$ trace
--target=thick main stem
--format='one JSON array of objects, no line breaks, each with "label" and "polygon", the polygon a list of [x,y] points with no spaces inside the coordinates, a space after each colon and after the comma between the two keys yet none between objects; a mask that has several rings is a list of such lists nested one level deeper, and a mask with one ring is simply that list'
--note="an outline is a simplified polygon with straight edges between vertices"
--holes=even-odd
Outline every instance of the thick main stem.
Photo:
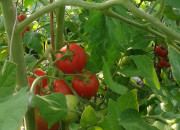
[{"label": "thick main stem", "polygon": [[65,11],[65,7],[60,7],[62,8],[58,8],[56,11],[56,31],[55,46],[55,50],[57,51],[62,47],[65,45],[64,40],[64,32],[63,34],[64,26],[64,19]]},{"label": "thick main stem", "polygon": [[8,39],[8,44],[9,48],[12,48],[10,53],[12,54],[12,61],[17,64],[16,79],[16,86],[17,90],[18,90],[23,87],[26,87],[27,85],[27,80],[24,57],[24,49],[23,51],[21,32],[16,30],[16,28],[15,29],[12,41],[12,44],[11,42],[12,32],[14,27],[16,27],[15,23],[16,19],[16,9],[14,4],[12,0],[5,0],[0,2],[2,11],[3,13],[5,28],[7,33]]},{"label": "thick main stem", "polygon": [[[22,41],[22,34],[21,36],[22,31],[17,30],[16,25],[16,8],[14,3],[13,0],[1,0],[0,3],[3,15],[5,27],[7,33],[8,39],[8,44],[9,48],[11,48],[10,52],[12,59],[13,62],[17,64],[16,79],[16,87],[17,91],[22,88],[28,86],[26,71],[25,67],[24,54],[23,46]],[[27,130],[36,130],[36,126],[35,121],[34,114],[32,110],[33,109],[29,109],[25,116],[25,122]],[[13,33],[13,38],[12,36]],[[13,31],[14,29],[14,33]]]}]

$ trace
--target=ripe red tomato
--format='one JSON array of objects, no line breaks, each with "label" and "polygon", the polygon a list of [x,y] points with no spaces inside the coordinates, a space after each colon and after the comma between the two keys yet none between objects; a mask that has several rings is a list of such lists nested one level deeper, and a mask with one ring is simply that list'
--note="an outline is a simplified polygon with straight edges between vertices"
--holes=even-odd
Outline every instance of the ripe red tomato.
[{"label": "ripe red tomato", "polygon": [[59,92],[64,94],[65,95],[69,94],[73,94],[65,82],[61,79],[59,80],[54,80],[54,92]]},{"label": "ripe red tomato", "polygon": [[17,19],[20,23],[22,20],[20,16],[17,16]]},{"label": "ripe red tomato", "polygon": [[163,69],[161,68],[165,67],[167,68],[171,66],[170,65],[169,61],[167,57],[163,57],[158,63],[157,65],[158,69]]},{"label": "ripe red tomato", "polygon": [[156,47],[155,51],[156,55],[160,56],[161,57],[167,57],[168,51],[166,46],[160,45]]},{"label": "ripe red tomato", "polygon": [[37,128],[37,130],[54,130],[58,130],[59,124],[58,122],[53,125],[50,129],[48,129],[48,123],[44,121],[43,117],[41,117],[41,116],[37,114],[38,109],[36,106],[35,111],[35,116]]},{"label": "ripe red tomato", "polygon": [[[70,49],[70,52],[74,51],[74,54],[72,56],[72,60],[71,62],[68,58],[57,62],[56,63],[59,69],[63,71],[65,73],[76,73],[75,69],[76,70],[79,72],[84,68],[87,60],[87,55],[83,48],[80,46],[76,44],[71,44],[69,45]],[[64,47],[60,49],[60,51],[65,52],[67,52],[67,46],[64,46]],[[62,57],[63,55],[59,53],[56,55],[56,59],[58,59]]]},{"label": "ripe red tomato", "polygon": [[[35,69],[34,72],[37,76],[43,76],[47,74],[43,71],[39,69]],[[44,88],[47,86],[47,79],[43,79],[41,84],[43,89]],[[30,88],[32,84],[35,79],[35,77],[31,78],[32,77],[28,77],[29,84]],[[39,87],[39,83],[36,87],[35,92],[35,94],[39,94],[40,88]]]},{"label": "ripe red tomato", "polygon": [[[22,13],[18,16],[20,17],[22,21],[26,19],[26,15]],[[21,22],[20,20],[19,22]]]},{"label": "ripe red tomato", "polygon": [[26,31],[29,31],[30,29],[30,25],[29,25],[26,27]]},{"label": "ripe red tomato", "polygon": [[168,68],[171,66],[169,62],[166,62],[165,67]]},{"label": "ripe red tomato", "polygon": [[[78,95],[84,98],[89,98],[93,96],[94,96],[97,91],[99,87],[99,82],[96,76],[94,75],[90,77],[89,78],[90,81],[87,81],[84,85],[84,81],[80,79],[79,80],[79,76],[75,76],[72,81],[72,88],[76,91]],[[91,72],[87,72],[87,75],[91,75]]]}]

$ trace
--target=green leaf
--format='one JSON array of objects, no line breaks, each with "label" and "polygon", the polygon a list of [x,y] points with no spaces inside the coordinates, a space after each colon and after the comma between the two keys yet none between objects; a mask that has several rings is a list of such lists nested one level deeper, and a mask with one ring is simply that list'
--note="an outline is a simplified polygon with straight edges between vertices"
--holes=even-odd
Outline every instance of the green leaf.
[{"label": "green leaf", "polygon": [[0,103],[0,121],[0,130],[17,130],[19,129],[21,124],[23,120],[23,118],[28,108],[28,101],[29,93],[28,93],[26,88],[24,88],[19,91],[19,92],[15,94],[10,96],[7,101],[1,102]]},{"label": "green leaf", "polygon": [[24,8],[27,8],[28,6],[32,6],[33,3],[34,5],[35,1],[36,0],[24,0]]},{"label": "green leaf", "polygon": [[26,55],[25,57],[25,61],[27,66],[27,70],[30,70],[34,65],[37,61],[35,57],[32,55]]},{"label": "green leaf", "polygon": [[[180,19],[179,12],[180,11],[176,10],[169,6],[165,6],[164,11],[165,16],[168,18],[169,21],[169,19],[174,20],[179,20]],[[175,13],[178,12],[177,14]]]},{"label": "green leaf", "polygon": [[131,57],[134,61],[137,67],[141,74],[145,79],[146,81],[153,91],[154,92],[156,93],[157,90],[158,92],[160,88],[160,84],[156,73],[154,67],[154,65],[151,59],[148,57],[144,55],[133,55],[135,56],[131,56]]},{"label": "green leaf", "polygon": [[[9,61],[6,61],[3,68],[1,73],[0,74],[0,96],[1,98],[6,96],[9,95],[13,94],[15,88],[16,76],[16,64],[13,63]],[[0,101],[1,103],[1,99]]]},{"label": "green leaf", "polygon": [[[88,39],[89,39],[88,43],[89,43],[88,47],[91,51],[92,60],[96,63],[99,69],[101,69],[103,65],[102,62],[102,56],[103,56],[107,59],[108,63],[108,65],[112,66],[114,62],[118,60],[121,56],[121,52],[126,52],[128,48],[137,49],[146,49],[152,39],[151,38],[147,38],[148,33],[144,31],[140,30],[128,25],[121,22],[115,19],[106,16],[100,12],[96,11],[92,11],[89,16],[87,23],[85,27],[85,31],[88,35]],[[129,19],[133,19],[128,15],[127,10],[122,7],[114,7],[113,10],[119,14]]]},{"label": "green leaf", "polygon": [[120,130],[122,129],[120,124],[119,123],[119,117],[118,115],[123,111],[130,108],[134,109],[138,111],[139,111],[139,107],[137,99],[137,90],[133,90],[125,94],[118,98],[117,102],[115,102],[112,100],[109,101],[108,108],[108,114],[105,118],[103,122],[103,126],[105,130],[113,129],[114,130]]},{"label": "green leaf", "polygon": [[180,53],[175,49],[171,46],[169,46],[168,51],[168,55],[172,70],[172,75],[173,73],[174,78],[179,86],[180,84],[180,78],[179,73],[180,75],[180,68],[179,70],[180,65],[180,61],[179,56],[180,58]]},{"label": "green leaf", "polygon": [[104,80],[105,82],[112,91],[119,94],[123,94],[127,92],[129,90],[124,86],[119,84],[113,81],[112,78],[110,71],[110,70],[107,63],[106,62],[104,58],[103,59],[103,64],[104,62],[103,68],[103,72]]},{"label": "green leaf", "polygon": [[149,125],[142,119],[137,111],[138,110],[132,109],[128,109],[120,113],[119,118],[119,120],[118,120],[120,124],[122,124],[125,129],[128,130],[158,130],[158,129],[154,127]]},{"label": "green leaf", "polygon": [[177,8],[180,8],[180,1],[178,0],[165,0],[165,3],[170,6]]},{"label": "green leaf", "polygon": [[23,40],[28,46],[31,50],[32,49],[38,53],[41,53],[42,51],[41,38],[41,34],[32,32],[26,32],[24,37]]},{"label": "green leaf", "polygon": [[89,105],[89,106],[86,107],[82,114],[80,122],[80,126],[84,128],[89,127],[87,126],[95,125],[98,121],[98,117],[97,119],[96,114],[94,108]]},{"label": "green leaf", "polygon": [[43,117],[46,122],[48,122],[48,127],[51,128],[53,124],[54,124],[58,121],[66,117],[66,116],[68,112],[67,104],[66,103],[66,99],[64,95],[60,93],[55,93],[48,95],[44,96],[40,96],[36,95],[33,100],[33,107],[38,106],[38,114],[39,114]]}]

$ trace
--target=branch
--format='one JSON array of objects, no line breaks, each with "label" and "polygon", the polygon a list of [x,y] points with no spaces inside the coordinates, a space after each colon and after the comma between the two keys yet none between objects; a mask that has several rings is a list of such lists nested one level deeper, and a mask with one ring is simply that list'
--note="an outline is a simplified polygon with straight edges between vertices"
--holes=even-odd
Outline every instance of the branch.
[{"label": "branch", "polygon": [[162,34],[154,30],[149,27],[148,26],[148,25],[141,24],[128,19],[114,12],[110,9],[109,10],[105,10],[104,13],[104,14],[108,16],[119,20],[125,23],[141,29],[151,33],[152,34],[160,38],[165,40],[165,36]]},{"label": "branch", "polygon": [[125,0],[113,0],[100,3],[86,2],[87,1],[77,0],[59,0],[55,2],[53,2],[53,3],[43,7],[43,8],[37,11],[33,14],[17,25],[17,29],[21,30],[21,31],[25,29],[28,25],[38,18],[47,13],[53,10],[64,6],[67,5],[82,7],[87,9],[96,10],[103,10],[107,8],[109,8],[116,5],[120,5]]},{"label": "branch", "polygon": [[[164,35],[163,35],[156,31],[152,29],[146,29],[137,23],[130,21],[132,22],[130,22],[126,20],[126,23],[134,25],[139,28],[142,29],[147,30],[153,34],[164,39],[164,38],[168,37],[170,40],[176,42],[179,46],[180,44],[180,34],[173,30],[169,28],[164,24],[159,21],[159,19],[141,10],[134,5],[134,4],[127,0],[115,0],[107,1],[100,3],[89,2],[80,0],[65,0],[67,1],[62,0],[58,0],[58,1],[44,7],[33,14],[25,20],[20,23],[19,24],[17,27],[18,29],[22,30],[32,22],[39,17],[46,13],[50,12],[50,11],[67,5],[72,6],[76,6],[81,7],[92,10],[96,10],[103,11],[109,9],[110,7],[120,5],[124,7],[137,17],[139,17],[146,20],[148,22],[157,28],[162,32],[164,32]],[[120,17],[118,15],[118,19],[125,20]],[[113,16],[113,17],[117,17],[114,13]]]},{"label": "branch", "polygon": [[65,11],[65,7],[61,7],[60,9],[59,7],[56,11],[56,31],[55,46],[55,51],[57,51],[62,47],[65,45],[64,40],[64,32],[63,34],[64,26],[64,19]]},{"label": "branch", "polygon": [[129,10],[131,11],[131,13],[138,17],[142,18],[143,19],[144,19],[150,23],[155,26],[163,32],[164,32],[165,35],[173,41],[176,40],[180,41],[180,34],[173,30],[169,28],[164,24],[159,21],[159,19],[151,15],[150,15],[143,11],[139,9],[133,4],[129,1],[125,1],[127,2],[122,3],[122,7],[123,6]]}]

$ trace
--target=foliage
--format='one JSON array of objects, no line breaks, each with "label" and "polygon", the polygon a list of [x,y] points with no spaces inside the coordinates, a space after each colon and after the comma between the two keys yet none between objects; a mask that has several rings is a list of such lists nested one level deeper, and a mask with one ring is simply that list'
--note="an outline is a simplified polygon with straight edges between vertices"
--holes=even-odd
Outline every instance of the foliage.
[{"label": "foliage", "polygon": [[[26,130],[35,130],[36,125],[35,118],[34,109],[38,109],[38,113],[48,124],[48,129],[58,122],[60,125],[60,129],[79,130],[125,130],[123,129],[131,130],[136,129],[141,130],[148,129],[153,130],[164,129],[168,130],[175,129],[179,129],[180,111],[180,79],[179,75],[180,61],[180,2],[177,0],[117,0],[110,1],[100,0],[89,0],[85,1],[77,0],[55,1],[51,4],[46,0],[20,0],[16,1],[10,0],[0,0],[0,96],[0,130],[16,130],[24,126]],[[56,80],[64,83],[63,85],[68,88],[69,93],[65,93],[64,87],[58,86],[58,91],[54,91]],[[99,83],[96,82],[97,91],[93,91],[93,86],[87,86],[93,82],[90,78],[97,77]],[[34,69],[41,69],[46,73],[42,76],[35,74]],[[73,80],[75,76],[78,84],[78,90],[73,89]],[[28,17],[23,20],[18,22],[17,18],[23,13]],[[74,54],[80,53],[81,48],[85,56],[83,63],[80,62],[83,57]],[[74,50],[70,49],[71,43],[75,44],[80,49]],[[30,87],[28,83],[27,77],[34,78]],[[61,65],[67,70],[72,69],[72,72],[65,72],[60,66]],[[47,80],[48,84],[43,86],[41,80]],[[38,86],[40,92],[35,94],[36,86]],[[76,65],[72,66],[72,64],[76,59]],[[79,70],[76,68],[82,64],[83,64]],[[27,33],[27,27],[31,29]],[[66,51],[63,47],[66,45]],[[61,55],[59,58],[55,55]],[[159,66],[161,61],[163,65]]]}]

